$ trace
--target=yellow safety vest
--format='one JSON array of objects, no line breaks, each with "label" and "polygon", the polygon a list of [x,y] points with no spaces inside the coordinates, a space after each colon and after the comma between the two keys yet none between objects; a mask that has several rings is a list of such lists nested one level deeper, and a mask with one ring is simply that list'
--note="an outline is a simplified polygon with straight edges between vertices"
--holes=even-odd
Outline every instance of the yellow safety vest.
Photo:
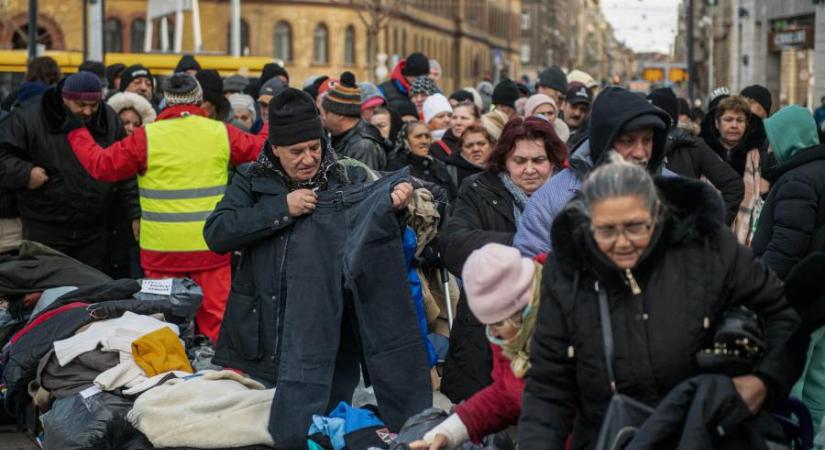
[{"label": "yellow safety vest", "polygon": [[142,213],[140,233],[140,247],[145,250],[164,252],[187,252],[208,250],[203,235],[204,223],[224,194],[228,180],[228,167],[230,159],[230,143],[224,123],[195,115],[189,115],[180,118],[163,120],[145,126],[147,140],[147,168],[144,175],[138,177]]}]

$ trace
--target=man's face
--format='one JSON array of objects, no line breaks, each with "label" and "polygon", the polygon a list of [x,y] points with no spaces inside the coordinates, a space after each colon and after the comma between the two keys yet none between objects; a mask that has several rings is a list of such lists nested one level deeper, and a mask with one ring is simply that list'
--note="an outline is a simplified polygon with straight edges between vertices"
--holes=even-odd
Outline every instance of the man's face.
[{"label": "man's face", "polygon": [[152,83],[150,79],[145,77],[138,77],[140,78],[133,79],[125,89],[126,92],[131,92],[136,93],[142,96],[151,102],[152,100],[153,88]]},{"label": "man's face", "polygon": [[724,112],[716,121],[716,126],[721,138],[723,142],[730,146],[734,146],[741,142],[745,134],[747,127],[747,118],[745,114],[740,111],[734,111],[730,110]]},{"label": "man's face", "polygon": [[590,105],[587,103],[581,103],[571,104],[565,101],[564,106],[564,121],[570,128],[575,129],[580,127],[586,118],[589,111]]},{"label": "man's face", "polygon": [[342,131],[343,123],[344,116],[324,110],[321,115],[323,124],[327,130],[329,130],[332,135],[339,135]]},{"label": "man's face", "polygon": [[100,102],[98,101],[83,101],[64,99],[64,102],[71,112],[81,118],[86,124],[90,121],[99,108]]},{"label": "man's face", "polygon": [[537,92],[541,94],[547,95],[552,98],[553,98],[557,105],[563,104],[564,97],[563,93],[551,88],[544,86],[537,86]]},{"label": "man's face", "polygon": [[646,168],[652,156],[654,135],[653,129],[644,129],[642,130],[621,133],[612,143],[612,148],[626,161]]},{"label": "man's face", "polygon": [[767,111],[763,108],[761,104],[753,100],[748,99],[749,106],[752,113],[758,117],[764,120],[768,115]]},{"label": "man's face", "polygon": [[294,181],[307,181],[311,179],[318,173],[322,157],[322,147],[321,140],[316,139],[281,147],[277,146],[273,146],[273,153],[279,160],[287,175]]}]

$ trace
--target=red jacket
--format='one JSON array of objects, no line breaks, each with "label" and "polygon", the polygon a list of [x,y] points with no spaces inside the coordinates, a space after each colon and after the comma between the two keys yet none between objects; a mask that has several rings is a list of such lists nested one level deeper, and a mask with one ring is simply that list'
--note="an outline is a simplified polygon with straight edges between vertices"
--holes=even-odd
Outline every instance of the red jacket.
[{"label": "red jacket", "polygon": [[467,428],[470,439],[475,443],[479,443],[485,436],[505,429],[510,426],[517,424],[521,409],[524,379],[515,377],[510,366],[511,361],[503,355],[502,350],[498,345],[491,344],[493,357],[492,384],[476,393],[466,401],[455,407],[455,412]]},{"label": "red jacket", "polygon": [[[86,128],[82,127],[68,134],[68,140],[81,164],[97,180],[113,182],[129,178],[137,174],[145,173],[147,166],[147,142],[145,128],[136,128],[132,135],[104,149],[96,143]],[[210,251],[190,252],[158,252],[141,249],[141,264],[145,269],[168,272],[186,272],[212,269],[229,263],[230,254],[222,255]],[[247,134],[232,126],[227,124],[226,128],[231,150],[230,160],[233,165],[254,161],[268,138],[268,128],[264,127],[260,135]],[[165,108],[158,116],[158,120],[180,117],[185,113],[207,117],[206,112],[198,106],[182,105]]]}]

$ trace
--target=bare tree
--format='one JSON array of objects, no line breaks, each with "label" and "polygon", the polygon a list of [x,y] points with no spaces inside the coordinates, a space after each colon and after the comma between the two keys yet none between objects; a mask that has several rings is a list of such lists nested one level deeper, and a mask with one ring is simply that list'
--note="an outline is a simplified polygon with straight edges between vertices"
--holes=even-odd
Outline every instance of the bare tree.
[{"label": "bare tree", "polygon": [[394,17],[406,4],[408,0],[331,0],[335,3],[350,6],[356,11],[367,32],[367,55],[369,70],[369,77],[373,79],[377,67],[378,39],[380,32],[384,30]]}]

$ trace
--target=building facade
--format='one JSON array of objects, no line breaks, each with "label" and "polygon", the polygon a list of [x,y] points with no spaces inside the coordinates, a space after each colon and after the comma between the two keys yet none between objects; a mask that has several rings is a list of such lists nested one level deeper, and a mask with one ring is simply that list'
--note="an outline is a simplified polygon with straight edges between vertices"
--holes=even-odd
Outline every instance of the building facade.
[{"label": "building facade", "polygon": [[[299,82],[312,75],[325,74],[336,76],[344,70],[353,71],[359,80],[375,80],[376,76],[370,68],[375,66],[368,58],[368,40],[375,39],[376,58],[383,53],[389,72],[397,60],[414,51],[420,51],[439,61],[443,69],[442,88],[448,90],[476,84],[485,78],[496,79],[502,75],[515,77],[520,71],[521,0],[407,0],[377,33],[368,33],[367,25],[373,18],[368,12],[360,14],[348,1],[328,0],[242,0],[241,49],[243,55],[271,57],[284,63],[292,78]],[[191,29],[194,17],[191,12],[184,14],[179,25],[174,14],[152,21],[150,51],[170,51],[168,45],[177,27],[182,27],[182,52],[228,54],[230,47],[230,0],[199,0],[198,4],[202,46],[195,50]],[[107,52],[144,52],[146,46],[147,4],[146,0],[107,0],[104,27],[104,45]],[[56,0],[39,0],[38,40],[48,49],[79,51],[83,49],[83,10],[72,2]],[[24,36],[27,29],[27,0],[8,0],[6,9],[0,12],[0,48],[25,48]],[[399,0],[386,0],[384,4],[390,6]]]},{"label": "building facade", "polygon": [[[706,6],[705,2],[695,1],[694,10],[695,36],[694,59],[697,69],[698,92],[706,96],[714,87],[727,86],[735,93],[752,84],[764,85],[772,92],[774,108],[789,104],[797,104],[815,107],[819,105],[819,97],[825,95],[825,4],[808,0],[785,0],[780,2],[769,0],[720,0],[716,6]],[[686,0],[680,7],[680,29],[676,44],[676,59],[686,60]]]}]

